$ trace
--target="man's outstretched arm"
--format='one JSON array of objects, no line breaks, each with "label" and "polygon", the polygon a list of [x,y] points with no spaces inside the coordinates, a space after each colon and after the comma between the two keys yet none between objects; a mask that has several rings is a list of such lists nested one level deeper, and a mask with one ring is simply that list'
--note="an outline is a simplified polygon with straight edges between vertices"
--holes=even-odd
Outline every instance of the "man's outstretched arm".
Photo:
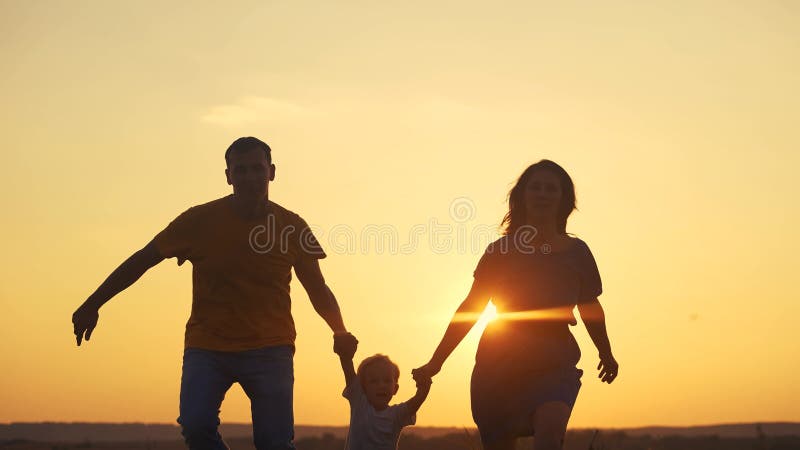
[{"label": "man's outstretched arm", "polygon": [[311,302],[316,312],[324,319],[335,335],[340,335],[347,334],[338,303],[333,293],[326,284],[319,265],[318,259],[312,258],[301,258],[294,266],[297,277],[307,292]]},{"label": "man's outstretched arm", "polygon": [[348,383],[353,377],[354,372],[350,368],[352,364],[352,356],[355,352],[358,342],[356,338],[347,331],[342,318],[338,303],[333,293],[326,284],[319,265],[318,259],[312,258],[302,258],[294,265],[295,273],[307,292],[315,311],[323,318],[334,333],[334,352],[338,354],[351,353],[350,362],[347,366],[343,364],[346,379]]},{"label": "man's outstretched arm", "polygon": [[72,319],[77,343],[79,347],[83,339],[89,340],[98,320],[98,309],[113,297],[137,281],[147,270],[161,262],[164,258],[159,252],[152,240],[143,248],[136,252],[115,269],[88,299],[74,312]]}]

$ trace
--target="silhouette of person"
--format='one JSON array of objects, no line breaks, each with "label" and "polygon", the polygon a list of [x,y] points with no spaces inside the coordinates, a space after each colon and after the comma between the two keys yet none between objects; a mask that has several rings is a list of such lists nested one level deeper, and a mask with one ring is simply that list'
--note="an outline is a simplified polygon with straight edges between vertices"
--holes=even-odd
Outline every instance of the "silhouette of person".
[{"label": "silhouette of person", "polygon": [[292,268],[308,294],[314,308],[334,333],[334,350],[354,348],[358,341],[346,330],[336,299],[324,280],[318,260],[326,256],[307,224],[300,216],[269,200],[269,185],[276,175],[270,147],[256,137],[242,137],[233,142],[225,153],[227,183],[233,187],[233,194],[191,208],[181,214],[143,248],[124,261],[74,313],[72,317],[77,344],[89,340],[97,324],[99,308],[142,276],[146,271],[166,258],[176,257],[180,266],[186,259],[192,262],[193,299],[190,317],[186,325],[180,396],[179,424],[188,447],[192,449],[227,449],[218,431],[220,406],[228,389],[237,381],[251,401],[254,441],[257,449],[293,449],[293,364],[295,329],[290,310],[290,284]]},{"label": "silhouette of person", "polygon": [[577,323],[573,311],[576,305],[600,356],[599,379],[610,384],[618,375],[618,364],[613,356],[606,330],[604,312],[597,298],[602,293],[601,280],[592,253],[585,242],[566,233],[567,218],[575,208],[574,184],[564,169],[552,161],[543,160],[527,167],[508,195],[509,209],[503,220],[504,235],[488,246],[476,268],[470,292],[458,308],[435,352],[428,363],[413,371],[414,378],[424,380],[440,372],[443,363],[476,322],[490,299],[497,308],[498,318],[488,324],[480,340],[471,381],[471,407],[485,450],[505,450],[514,448],[518,437],[533,435],[536,450],[562,449],[566,427],[580,387],[582,371],[576,367],[581,352],[568,327]]}]

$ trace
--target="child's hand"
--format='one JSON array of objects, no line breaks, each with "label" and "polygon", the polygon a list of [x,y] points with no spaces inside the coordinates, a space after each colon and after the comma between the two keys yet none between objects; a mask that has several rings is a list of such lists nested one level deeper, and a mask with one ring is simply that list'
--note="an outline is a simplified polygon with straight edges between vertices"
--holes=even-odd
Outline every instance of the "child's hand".
[{"label": "child's hand", "polygon": [[417,393],[406,403],[412,412],[416,412],[428,396],[432,382],[432,378],[419,372],[414,374],[414,378],[416,385]]},{"label": "child's hand", "polygon": [[333,351],[342,358],[352,359],[357,349],[358,341],[349,331],[348,333],[334,334],[334,342]]},{"label": "child's hand", "polygon": [[430,377],[419,376],[415,376],[414,379],[416,383],[416,387],[417,389],[428,388],[432,385],[432,378]]},{"label": "child's hand", "polygon": [[437,365],[432,362],[430,362],[418,368],[412,370],[412,375],[415,381],[423,380],[427,379],[429,380],[441,370],[441,365]]}]

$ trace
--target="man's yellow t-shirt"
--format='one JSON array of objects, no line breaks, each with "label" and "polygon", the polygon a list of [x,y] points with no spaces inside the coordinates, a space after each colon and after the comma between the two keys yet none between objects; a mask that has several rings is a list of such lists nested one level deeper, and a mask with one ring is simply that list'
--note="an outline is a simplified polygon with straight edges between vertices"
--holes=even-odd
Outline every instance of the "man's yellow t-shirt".
[{"label": "man's yellow t-shirt", "polygon": [[190,208],[180,215],[154,238],[155,245],[163,257],[177,257],[179,265],[188,259],[193,264],[193,298],[191,314],[186,326],[185,346],[220,351],[242,351],[266,346],[293,345],[296,334],[291,312],[290,290],[291,268],[299,258],[322,258],[326,256],[307,224],[300,216],[270,201],[266,218],[246,220],[237,215],[229,196]]}]

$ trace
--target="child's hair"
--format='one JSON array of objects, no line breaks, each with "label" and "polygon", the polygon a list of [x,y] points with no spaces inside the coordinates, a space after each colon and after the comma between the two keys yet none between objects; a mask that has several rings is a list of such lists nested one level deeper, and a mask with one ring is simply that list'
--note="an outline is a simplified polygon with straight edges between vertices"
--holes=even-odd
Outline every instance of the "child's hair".
[{"label": "child's hair", "polygon": [[400,373],[399,366],[395,363],[387,356],[383,354],[376,354],[363,360],[359,365],[357,371],[357,376],[363,379],[362,376],[363,373],[368,366],[373,365],[379,363],[384,363],[389,365],[392,369],[395,381],[399,380]]}]

